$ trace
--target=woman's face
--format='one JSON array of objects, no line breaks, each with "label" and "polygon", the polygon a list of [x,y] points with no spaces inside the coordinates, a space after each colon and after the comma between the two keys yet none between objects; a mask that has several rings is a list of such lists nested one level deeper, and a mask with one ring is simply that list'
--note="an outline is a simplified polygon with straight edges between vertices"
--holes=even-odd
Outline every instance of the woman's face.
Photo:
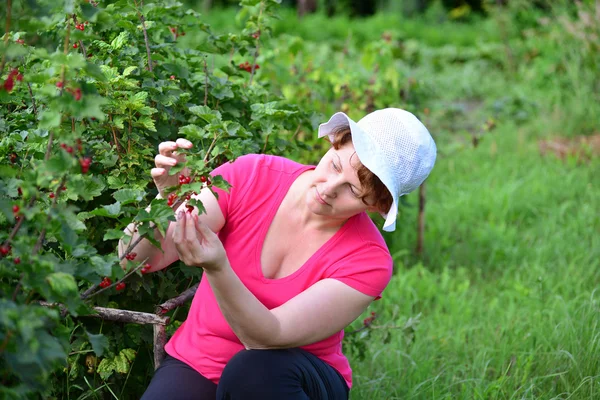
[{"label": "woman's face", "polygon": [[[360,163],[352,143],[348,142],[337,150],[332,147],[322,158],[313,173],[313,177],[306,198],[309,209],[316,214],[342,219],[346,219],[365,211],[376,211],[373,207],[367,206],[360,198],[363,192],[357,173],[357,169]],[[367,198],[366,202],[373,205],[373,199]]]}]

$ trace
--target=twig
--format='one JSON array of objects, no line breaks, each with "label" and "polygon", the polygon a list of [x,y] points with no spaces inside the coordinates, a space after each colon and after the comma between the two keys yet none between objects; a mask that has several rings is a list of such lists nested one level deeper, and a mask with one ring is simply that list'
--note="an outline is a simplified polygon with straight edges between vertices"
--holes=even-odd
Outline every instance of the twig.
[{"label": "twig", "polygon": [[[7,0],[6,13],[7,11],[6,24],[5,32],[4,45],[6,49],[8,43],[9,37],[11,18],[12,0]],[[2,75],[6,61],[6,52],[3,52],[2,59],[0,65],[0,75]]]},{"label": "twig", "polygon": [[[249,82],[249,85],[252,85],[253,79],[254,73],[255,75],[255,67],[258,54],[260,37],[259,35],[256,39],[256,43],[254,55],[253,60],[251,67],[251,74]],[[259,22],[263,12],[264,7],[264,3],[262,2],[261,1],[261,6],[257,20],[257,25],[260,31],[260,26]]]},{"label": "twig", "polygon": [[[170,317],[166,316],[159,316],[154,314],[143,312],[125,310],[101,307],[93,307],[93,309],[98,314],[81,315],[85,317],[97,317],[106,320],[130,323],[167,325],[170,321]],[[51,303],[40,300],[39,304],[45,307],[58,307],[61,311],[61,313],[67,311],[67,309],[64,305],[57,303]]]},{"label": "twig", "polygon": [[155,371],[159,367],[162,361],[165,357],[166,352],[164,348],[167,341],[166,329],[164,324],[154,324],[153,327],[154,338],[153,342],[154,352],[154,363]]},{"label": "twig", "polygon": [[[46,228],[51,219],[51,213],[49,212],[47,218],[46,223],[40,234],[36,243],[33,250],[33,254],[37,254],[41,248],[44,238],[45,238]],[[49,211],[54,208],[57,202],[60,192],[66,181],[66,175],[64,175],[60,182],[58,187],[55,191],[55,195],[53,199],[52,203],[49,209]]]},{"label": "twig", "polygon": [[425,223],[424,218],[424,212],[426,200],[425,194],[425,182],[419,188],[419,207],[417,233],[417,244],[416,251],[417,255],[422,256],[423,252],[423,247],[424,225]]},{"label": "twig", "polygon": [[204,106],[208,105],[207,104],[208,96],[208,70],[206,58],[204,58],[204,63],[205,81],[205,87]]},{"label": "twig", "polygon": [[84,299],[90,298],[99,294],[113,287],[126,280],[130,276],[137,271],[143,267],[146,262],[147,262],[148,258],[146,258],[136,267],[131,270],[121,279],[116,281],[112,284],[95,292],[92,291],[99,285],[94,285],[83,293],[79,298]]},{"label": "twig", "polygon": [[156,307],[155,312],[159,315],[164,314],[169,311],[184,304],[194,296],[198,288],[199,284],[196,284],[183,292],[178,296],[174,298],[170,299]]},{"label": "twig", "polygon": [[37,109],[34,97],[32,92],[31,85],[30,83],[27,83],[28,88],[34,111],[34,116],[37,116]]},{"label": "twig", "polygon": [[[142,15],[138,5],[137,0],[133,0],[136,6],[136,10],[140,19],[143,31],[146,48],[147,52],[148,65],[148,69],[151,73],[152,71],[152,63],[151,54],[150,50],[148,37],[145,23],[145,19],[143,15]],[[143,1],[140,1],[140,4],[143,8]]]}]

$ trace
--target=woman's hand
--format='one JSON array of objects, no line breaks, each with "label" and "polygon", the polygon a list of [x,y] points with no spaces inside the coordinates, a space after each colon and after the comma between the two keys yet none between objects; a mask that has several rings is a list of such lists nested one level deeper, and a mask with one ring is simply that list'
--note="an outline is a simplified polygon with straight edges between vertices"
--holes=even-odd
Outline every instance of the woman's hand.
[{"label": "woman's hand", "polygon": [[[184,154],[179,154],[175,151],[177,148],[190,149],[193,145],[190,141],[181,138],[174,141],[168,141],[160,143],[158,148],[159,153],[155,158],[155,162],[156,168],[151,169],[151,175],[162,198],[166,198],[164,191],[167,187],[173,186],[177,186],[179,182],[177,174],[172,176],[169,175],[169,169],[179,163],[184,163],[186,162]],[[186,166],[180,173],[184,175],[189,175],[189,171]]]},{"label": "woman's hand", "polygon": [[179,259],[189,266],[194,266],[201,267],[207,271],[214,272],[218,272],[226,265],[227,259],[226,253],[221,241],[215,233],[204,223],[199,218],[196,212],[191,213],[183,211],[178,212],[176,225],[173,234],[173,240],[179,256]]}]

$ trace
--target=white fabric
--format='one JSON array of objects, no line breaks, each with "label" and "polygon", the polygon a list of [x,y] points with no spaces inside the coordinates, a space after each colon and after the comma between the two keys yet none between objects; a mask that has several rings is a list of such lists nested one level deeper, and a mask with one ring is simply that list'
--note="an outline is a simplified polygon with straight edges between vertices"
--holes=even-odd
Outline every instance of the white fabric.
[{"label": "white fabric", "polygon": [[383,231],[395,231],[399,197],[411,192],[420,186],[430,173],[435,163],[437,150],[435,143],[426,127],[410,112],[395,108],[387,108],[372,112],[356,123],[343,112],[335,113],[328,122],[320,125],[318,131],[318,137],[328,136],[333,142],[333,133],[337,127],[346,125],[350,127],[352,134],[352,141],[359,159],[363,165],[378,177],[391,193],[393,198],[393,203],[389,211],[381,214],[386,219],[383,227]]}]

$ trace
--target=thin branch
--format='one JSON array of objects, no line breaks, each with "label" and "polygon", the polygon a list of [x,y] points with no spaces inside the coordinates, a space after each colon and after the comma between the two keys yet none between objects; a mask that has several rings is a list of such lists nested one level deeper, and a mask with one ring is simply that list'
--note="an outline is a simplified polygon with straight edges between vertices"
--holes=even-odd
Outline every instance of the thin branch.
[{"label": "thin branch", "polygon": [[30,83],[27,83],[28,88],[34,111],[34,116],[37,116],[37,109],[34,97],[32,92],[31,85]]},{"label": "thin branch", "polygon": [[[7,11],[6,24],[5,33],[4,44],[5,48],[7,47],[9,39],[10,26],[11,20],[12,0],[7,0],[7,6],[6,13]],[[0,75],[2,75],[6,61],[6,52],[4,52],[2,56],[2,59],[0,65]]]},{"label": "thin branch", "polygon": [[153,339],[154,355],[154,363],[155,371],[159,367],[161,363],[164,359],[166,353],[164,349],[167,341],[166,329],[164,324],[154,324],[153,327],[154,341]]},{"label": "thin branch", "polygon": [[198,288],[199,284],[196,284],[183,292],[178,296],[174,298],[170,299],[156,307],[155,312],[159,315],[164,314],[173,309],[182,305],[191,299],[195,294]]},{"label": "thin branch", "polygon": [[[154,314],[143,312],[125,310],[101,307],[93,307],[93,309],[97,314],[82,315],[82,317],[96,317],[105,320],[115,321],[129,323],[167,325],[170,321],[170,317],[166,316],[159,316]],[[58,307],[62,314],[68,310],[64,305],[57,303],[51,303],[40,300],[39,304],[45,307]]]},{"label": "thin branch", "polygon": [[[249,82],[249,85],[252,85],[253,79],[253,77],[255,73],[255,67],[259,49],[260,35],[256,38],[256,43],[254,55],[253,60],[251,67],[251,74]],[[260,32],[260,19],[262,15],[264,8],[264,4],[262,1],[258,17],[257,18],[257,26]]]},{"label": "thin branch", "polygon": [[55,206],[57,202],[60,193],[66,181],[66,175],[64,175],[55,191],[55,195],[54,197],[48,213],[46,223],[40,234],[36,243],[33,250],[33,254],[37,254],[40,249],[41,249],[43,241],[45,237],[46,231],[46,227],[49,223],[52,217],[50,212]]},{"label": "thin branch", "polygon": [[94,285],[79,296],[82,299],[88,299],[114,287],[125,280],[134,273],[140,269],[144,266],[148,259],[149,258],[145,258],[139,265],[131,270],[122,278],[116,281],[112,284],[95,292],[92,291],[99,286],[98,285]]},{"label": "thin branch", "polygon": [[204,106],[208,105],[207,104],[208,96],[208,70],[206,58],[204,60],[204,64],[205,82],[205,87]]},{"label": "thin branch", "polygon": [[[151,73],[153,71],[152,66],[152,62],[150,49],[148,36],[145,23],[145,19],[140,10],[138,5],[137,0],[133,0],[136,6],[136,10],[140,19],[143,31],[146,49],[147,51],[148,67],[148,69]],[[143,2],[141,0],[139,5],[143,6]]]}]

